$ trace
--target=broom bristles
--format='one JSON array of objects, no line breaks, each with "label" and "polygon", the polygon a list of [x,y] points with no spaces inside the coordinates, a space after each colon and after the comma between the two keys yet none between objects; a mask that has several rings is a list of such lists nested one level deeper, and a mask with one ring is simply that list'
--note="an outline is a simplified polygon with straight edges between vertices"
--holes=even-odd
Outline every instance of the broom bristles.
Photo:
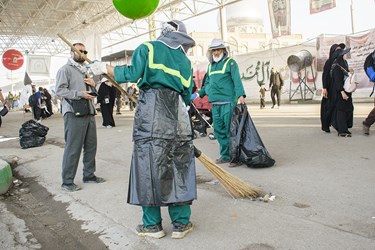
[{"label": "broom bristles", "polygon": [[249,197],[255,198],[263,195],[265,193],[260,189],[252,186],[242,180],[236,176],[228,172],[216,164],[205,155],[202,152],[198,158],[207,169],[217,178],[220,183],[229,194],[234,198],[251,198]]}]

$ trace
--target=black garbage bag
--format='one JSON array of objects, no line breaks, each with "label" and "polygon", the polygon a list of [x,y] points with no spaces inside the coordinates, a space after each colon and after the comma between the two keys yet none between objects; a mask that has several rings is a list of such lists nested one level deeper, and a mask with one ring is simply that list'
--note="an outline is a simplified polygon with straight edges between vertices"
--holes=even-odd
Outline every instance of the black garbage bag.
[{"label": "black garbage bag", "polygon": [[49,128],[33,120],[29,120],[23,124],[19,131],[20,142],[20,146],[24,149],[32,147],[37,147],[42,146],[45,141],[45,136],[47,135]]},{"label": "black garbage bag", "polygon": [[233,113],[231,121],[230,134],[230,150],[231,162],[238,163],[243,163],[250,167],[259,168],[266,167],[270,167],[274,165],[275,161],[270,155],[263,143],[256,129],[248,111],[246,105],[237,105]]}]

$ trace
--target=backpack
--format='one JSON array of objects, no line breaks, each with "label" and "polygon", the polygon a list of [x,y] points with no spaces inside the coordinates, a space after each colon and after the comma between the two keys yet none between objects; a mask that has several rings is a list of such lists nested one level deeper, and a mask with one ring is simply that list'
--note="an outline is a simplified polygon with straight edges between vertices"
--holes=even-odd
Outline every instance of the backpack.
[{"label": "backpack", "polygon": [[371,53],[366,57],[363,67],[364,65],[364,70],[366,74],[367,75],[368,75],[367,72],[367,68],[372,66],[373,68],[374,66],[374,62],[373,53],[375,53],[375,52]]},{"label": "backpack", "polygon": [[[375,51],[371,53],[366,57],[364,64],[364,70],[367,76],[370,78],[369,74],[368,74],[367,70],[369,67],[373,67],[374,69],[375,64],[374,59],[375,55]],[[370,98],[374,92],[375,86],[374,84],[371,94],[370,93]]]},{"label": "backpack", "polygon": [[28,100],[29,106],[32,107],[36,106],[36,94],[35,93],[31,95]]}]

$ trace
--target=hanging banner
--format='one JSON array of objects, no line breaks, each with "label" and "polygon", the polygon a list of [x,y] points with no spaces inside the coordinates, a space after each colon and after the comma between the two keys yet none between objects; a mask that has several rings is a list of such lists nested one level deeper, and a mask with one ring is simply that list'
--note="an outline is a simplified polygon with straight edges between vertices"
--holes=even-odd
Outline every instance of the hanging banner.
[{"label": "hanging banner", "polygon": [[32,75],[45,76],[50,76],[50,65],[51,57],[49,56],[35,56],[29,55],[28,58],[27,70],[28,74]]},{"label": "hanging banner", "polygon": [[317,58],[317,67],[318,71],[323,71],[323,68],[326,61],[329,57],[329,55],[330,47],[334,44],[338,44],[342,43],[346,44],[346,37],[347,36],[343,35],[332,37],[324,37],[324,35],[321,35],[317,37],[316,42],[317,54],[316,52]]},{"label": "hanging banner", "polygon": [[24,81],[24,85],[26,86],[27,85],[31,85],[32,83],[32,81],[27,72],[25,72]]},{"label": "hanging banner", "polygon": [[347,41],[346,45],[351,48],[350,53],[347,59],[350,68],[351,68],[358,73],[359,81],[360,83],[358,88],[365,88],[372,87],[374,83],[370,83],[369,79],[364,71],[363,65],[367,56],[375,50],[375,28],[369,32],[363,35],[359,36],[347,36],[346,41]]},{"label": "hanging banner", "polygon": [[273,39],[281,36],[291,35],[291,25],[290,0],[268,0],[268,4],[270,20],[271,24],[271,30],[273,35]]},{"label": "hanging banner", "polygon": [[336,6],[336,0],[310,0],[310,14],[314,14],[317,13],[337,7]]}]

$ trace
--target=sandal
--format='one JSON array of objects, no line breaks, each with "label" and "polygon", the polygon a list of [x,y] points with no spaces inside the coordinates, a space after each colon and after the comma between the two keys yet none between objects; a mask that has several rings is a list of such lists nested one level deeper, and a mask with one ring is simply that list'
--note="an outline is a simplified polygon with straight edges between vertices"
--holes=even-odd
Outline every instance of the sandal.
[{"label": "sandal", "polygon": [[338,136],[343,137],[351,137],[351,134],[349,133],[338,133]]}]

